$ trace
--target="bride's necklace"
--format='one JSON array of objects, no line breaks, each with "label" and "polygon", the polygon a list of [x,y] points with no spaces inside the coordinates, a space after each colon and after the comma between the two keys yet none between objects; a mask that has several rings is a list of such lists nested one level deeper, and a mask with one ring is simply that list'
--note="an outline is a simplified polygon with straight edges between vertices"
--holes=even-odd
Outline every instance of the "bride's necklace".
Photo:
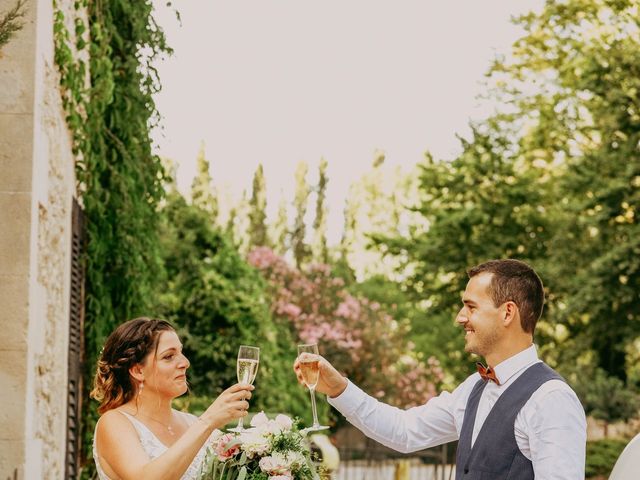
[{"label": "bride's necklace", "polygon": [[[169,423],[168,425],[158,420],[157,420],[150,416],[146,414],[141,414],[139,411],[138,414],[139,416],[140,414],[144,417],[149,419],[157,423],[165,428],[171,436],[175,436],[175,433],[171,425]],[[172,414],[171,413],[173,419],[173,412]]]}]

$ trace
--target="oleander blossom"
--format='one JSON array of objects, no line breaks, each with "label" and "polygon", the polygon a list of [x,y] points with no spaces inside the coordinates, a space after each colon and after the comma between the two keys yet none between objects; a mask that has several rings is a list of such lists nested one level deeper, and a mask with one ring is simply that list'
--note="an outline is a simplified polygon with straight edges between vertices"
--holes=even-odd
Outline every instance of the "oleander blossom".
[{"label": "oleander blossom", "polygon": [[296,424],[290,417],[280,414],[271,420],[263,411],[253,416],[248,428],[239,433],[224,433],[217,430],[210,436],[210,442],[199,480],[227,480],[239,478],[253,479],[268,476],[269,480],[320,480],[315,466],[312,462],[309,447],[305,437]]},{"label": "oleander blossom", "polygon": [[320,343],[321,353],[328,358],[335,367],[358,385],[394,406],[408,408],[423,404],[436,394],[438,385],[444,381],[444,371],[435,357],[425,357],[407,338],[410,331],[410,323],[397,308],[395,304],[385,306],[360,294],[356,295],[346,288],[344,280],[334,275],[328,265],[314,264],[301,269],[287,263],[285,259],[266,247],[257,247],[249,253],[248,260],[261,274],[267,282],[272,299],[271,310],[275,319],[291,329],[293,335],[306,343]]}]

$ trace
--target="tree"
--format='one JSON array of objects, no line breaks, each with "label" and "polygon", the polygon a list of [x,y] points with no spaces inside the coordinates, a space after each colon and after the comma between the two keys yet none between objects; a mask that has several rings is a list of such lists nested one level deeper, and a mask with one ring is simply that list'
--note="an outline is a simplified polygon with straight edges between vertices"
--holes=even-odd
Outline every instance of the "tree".
[{"label": "tree", "polygon": [[243,255],[246,255],[250,248],[250,243],[251,237],[249,233],[251,229],[251,219],[250,215],[251,209],[246,190],[243,190],[240,200],[235,206],[231,208],[227,225],[227,231],[231,232],[231,238],[239,252]]},{"label": "tree", "polygon": [[165,191],[167,195],[174,194],[178,192],[177,178],[177,163],[170,158],[166,157],[163,157],[159,160],[161,161],[161,165],[164,171],[164,181]]},{"label": "tree", "polygon": [[266,205],[267,201],[266,194],[266,186],[262,164],[259,165],[253,177],[253,184],[249,215],[250,223],[249,232],[249,243],[250,247],[263,246],[268,246],[270,243],[268,239],[266,220]]},{"label": "tree", "polygon": [[586,376],[581,372],[575,372],[573,385],[585,409],[586,413],[604,422],[604,436],[608,438],[608,427],[610,423],[618,421],[627,421],[638,416],[640,409],[640,396],[637,391],[628,389],[620,379],[611,376],[599,367],[590,375]]},{"label": "tree", "polygon": [[[539,155],[565,169],[554,205],[556,214],[562,217],[558,233],[554,238],[551,265],[557,284],[556,294],[565,307],[558,314],[558,319],[568,326],[572,335],[588,337],[591,349],[597,353],[596,363],[611,375],[626,381],[628,365],[625,359],[639,336],[637,326],[640,316],[640,260],[637,254],[640,247],[637,207],[640,203],[640,106],[637,93],[640,88],[640,40],[637,34],[637,0],[596,2],[571,0],[563,3],[548,2],[542,12],[525,16],[520,19],[528,34],[516,43],[512,60],[497,62],[491,74],[510,87],[505,93],[517,108],[515,115],[530,119],[532,133],[530,143],[522,145],[522,152]],[[536,79],[534,90],[521,88],[526,78]]]},{"label": "tree", "polygon": [[287,242],[289,235],[287,211],[287,205],[283,196],[279,203],[276,220],[273,226],[272,237],[274,244],[274,251],[279,255],[283,257],[288,250],[288,246]]},{"label": "tree", "polygon": [[192,203],[202,210],[208,213],[212,223],[216,222],[218,215],[218,203],[210,171],[210,164],[205,155],[205,149],[204,142],[202,142],[200,148],[197,158],[197,171],[192,183],[191,190]]},{"label": "tree", "polygon": [[191,390],[196,407],[204,408],[223,389],[236,382],[236,358],[239,344],[259,345],[261,349],[261,364],[256,382],[257,388],[252,402],[252,409],[289,413],[293,415],[305,415],[308,411],[306,394],[292,380],[291,363],[295,355],[295,341],[288,328],[282,329],[272,321],[268,307],[269,301],[265,284],[258,272],[244,261],[232,243],[222,231],[212,225],[207,212],[186,202],[179,194],[171,194],[162,212],[162,247],[165,275],[159,297],[159,307],[162,314],[177,326],[191,365],[189,372]]},{"label": "tree", "polygon": [[334,268],[338,276],[344,279],[347,284],[352,284],[356,280],[354,267],[350,264],[350,255],[353,249],[357,225],[357,219],[359,208],[359,204],[357,198],[352,194],[353,186],[349,188],[349,194],[345,200],[345,205],[343,211],[343,216],[344,220],[342,233],[338,250],[338,255],[334,262]]},{"label": "tree", "polygon": [[306,262],[310,254],[308,246],[306,242],[306,229],[305,218],[307,210],[307,204],[310,191],[306,178],[308,170],[308,164],[301,162],[296,166],[295,177],[296,188],[295,193],[294,206],[296,214],[294,222],[293,230],[291,234],[291,245],[296,265],[299,269]]},{"label": "tree", "polygon": [[[528,33],[515,43],[510,54],[497,60],[488,73],[488,85],[498,108],[490,118],[473,123],[471,139],[463,141],[463,153],[449,165],[428,160],[422,166],[420,212],[428,222],[427,232],[381,241],[388,251],[405,256],[409,274],[405,286],[424,307],[429,323],[424,322],[424,347],[462,345],[451,325],[465,281],[464,269],[488,258],[515,257],[531,262],[545,280],[548,301],[536,335],[544,356],[562,364],[588,359],[624,382],[630,365],[626,358],[637,358],[638,321],[640,317],[640,269],[637,213],[640,179],[640,107],[636,94],[640,86],[640,39],[633,32],[637,30],[637,1],[604,2],[571,0],[566,2],[548,2],[540,13],[530,13],[518,19]],[[442,362],[454,368],[455,355]]]},{"label": "tree", "polygon": [[421,306],[422,314],[416,315],[413,326],[420,349],[426,352],[439,352],[438,357],[447,370],[460,380],[469,374],[468,360],[463,355],[463,337],[454,321],[461,302],[461,295],[468,280],[466,269],[491,258],[515,257],[534,263],[546,254],[546,242],[553,229],[546,207],[545,184],[540,180],[544,170],[515,162],[509,152],[509,143],[493,134],[481,133],[476,127],[472,140],[463,142],[463,154],[451,163],[435,162],[429,156],[421,167],[420,186],[423,200],[417,209],[429,225],[428,230],[415,229],[407,236],[392,238],[379,236],[377,240],[383,242],[388,251],[406,258],[409,265],[404,285],[415,304]]},{"label": "tree", "polygon": [[319,173],[317,189],[316,206],[315,217],[313,226],[314,230],[313,255],[314,261],[325,264],[329,262],[327,242],[327,224],[326,191],[328,182],[327,171],[327,161],[322,157],[319,166]]},{"label": "tree", "polygon": [[233,244],[238,244],[235,236],[235,224],[237,220],[237,207],[231,207],[225,228],[225,234]]},{"label": "tree", "polygon": [[385,154],[381,151],[375,151],[372,168],[350,186],[344,212],[345,218],[345,225],[339,249],[341,257],[339,261],[341,268],[349,267],[358,280],[378,275],[392,277],[400,266],[399,259],[384,254],[385,245],[371,240],[377,235],[406,235],[410,223],[417,227],[421,220],[410,208],[418,202],[417,169],[406,171],[399,167],[394,167],[385,164]]}]

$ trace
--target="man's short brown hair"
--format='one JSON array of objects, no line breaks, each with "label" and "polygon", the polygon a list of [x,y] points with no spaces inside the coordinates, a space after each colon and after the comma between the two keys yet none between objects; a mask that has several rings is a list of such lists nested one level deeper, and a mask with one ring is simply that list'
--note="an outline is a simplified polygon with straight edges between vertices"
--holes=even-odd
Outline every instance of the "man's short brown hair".
[{"label": "man's short brown hair", "polygon": [[522,328],[525,332],[533,334],[536,324],[542,313],[544,301],[544,289],[541,279],[529,265],[521,261],[513,259],[503,259],[499,260],[491,260],[471,268],[467,272],[469,279],[482,273],[493,273],[488,293],[496,308],[508,301],[514,302],[518,307],[520,314]]}]

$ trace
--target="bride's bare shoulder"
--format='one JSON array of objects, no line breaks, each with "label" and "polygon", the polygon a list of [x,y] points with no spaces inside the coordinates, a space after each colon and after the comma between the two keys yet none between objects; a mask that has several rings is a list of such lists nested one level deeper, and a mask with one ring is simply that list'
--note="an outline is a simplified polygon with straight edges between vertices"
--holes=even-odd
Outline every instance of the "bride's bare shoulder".
[{"label": "bride's bare shoulder", "polygon": [[95,450],[102,468],[109,478],[140,478],[139,471],[145,463],[149,463],[149,458],[143,448],[138,435],[131,421],[117,408],[108,411],[101,415],[96,426],[95,444]]},{"label": "bride's bare shoulder", "polygon": [[104,434],[109,435],[112,433],[122,434],[124,432],[136,433],[131,421],[122,413],[126,413],[126,409],[119,407],[101,414],[96,427],[98,435]]}]

